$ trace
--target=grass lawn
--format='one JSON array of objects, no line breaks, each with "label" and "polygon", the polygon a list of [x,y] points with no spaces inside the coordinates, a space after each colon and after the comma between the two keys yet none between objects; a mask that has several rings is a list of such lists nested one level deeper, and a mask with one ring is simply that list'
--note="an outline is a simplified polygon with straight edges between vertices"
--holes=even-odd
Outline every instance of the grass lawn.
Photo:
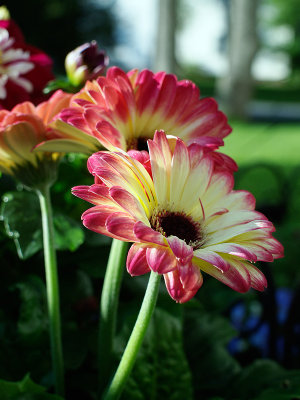
[{"label": "grass lawn", "polygon": [[255,163],[262,163],[275,164],[284,167],[285,170],[290,170],[300,165],[300,124],[294,123],[250,123],[233,121],[231,125],[233,129],[232,133],[224,140],[225,146],[220,150],[233,158],[239,166],[249,165]]}]

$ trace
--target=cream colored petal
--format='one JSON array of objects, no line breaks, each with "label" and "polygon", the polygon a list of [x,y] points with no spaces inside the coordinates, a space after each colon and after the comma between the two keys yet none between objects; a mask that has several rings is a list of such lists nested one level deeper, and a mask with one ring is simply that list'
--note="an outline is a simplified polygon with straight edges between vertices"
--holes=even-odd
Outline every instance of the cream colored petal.
[{"label": "cream colored petal", "polygon": [[249,231],[262,229],[263,230],[267,229],[267,230],[271,228],[272,224],[268,221],[264,221],[258,220],[260,221],[252,221],[244,224],[231,227],[207,234],[205,245],[206,246],[210,245],[224,242],[229,240],[235,242],[231,239],[237,236],[245,233]]},{"label": "cream colored petal", "polygon": [[180,199],[180,203],[182,206],[182,208],[186,213],[193,214],[196,219],[203,216],[201,205],[199,198],[202,202],[203,195],[210,181],[213,168],[213,162],[208,158],[204,158],[198,165],[198,166],[191,171],[186,181],[186,183]]},{"label": "cream colored petal", "polygon": [[210,218],[206,219],[205,224],[207,233],[213,233],[213,232],[228,228],[239,225],[242,225],[251,221],[263,221],[267,218],[260,213],[254,211],[242,210],[236,211],[230,211],[221,215],[216,215]]},{"label": "cream colored petal", "polygon": [[149,140],[148,143],[149,151],[150,155],[151,165],[152,172],[154,185],[158,203],[164,207],[169,202],[170,194],[170,183],[168,175],[165,164],[165,161],[161,150],[157,144],[153,141]]},{"label": "cream colored petal", "polygon": [[[170,202],[175,204],[181,207],[180,200],[182,196],[186,182],[190,172],[189,161],[189,157],[187,148],[183,142],[179,138],[176,143],[175,149],[173,154],[172,161],[170,179]],[[194,192],[192,196],[195,196]]]},{"label": "cream colored petal", "polygon": [[66,139],[70,139],[77,140],[82,144],[86,146],[87,149],[90,149],[90,152],[94,152],[98,150],[99,150],[100,144],[97,138],[82,131],[58,119],[53,122],[50,126],[51,126],[59,131]]},{"label": "cream colored petal", "polygon": [[[117,153],[103,153],[99,161],[100,161],[99,170],[95,169],[94,171],[109,187],[114,186],[120,186],[129,192],[138,199],[138,201],[142,203],[144,209],[148,217],[154,205],[153,194],[152,192],[147,192],[142,181],[143,177],[140,170],[134,167],[130,162],[130,158],[125,159]],[[141,169],[145,172],[147,171],[141,165]]]},{"label": "cream colored petal", "polygon": [[32,128],[28,123],[18,123],[18,124],[8,127],[2,136],[5,143],[10,150],[12,158],[19,162],[19,160],[26,160],[36,165],[36,154],[32,153],[32,149],[37,143],[37,138],[35,132]]},{"label": "cream colored petal", "polygon": [[215,173],[212,177],[208,187],[201,199],[205,208],[206,215],[207,217],[218,209],[224,208],[224,200],[231,191],[233,186],[234,180],[232,174],[226,171],[223,172]]}]

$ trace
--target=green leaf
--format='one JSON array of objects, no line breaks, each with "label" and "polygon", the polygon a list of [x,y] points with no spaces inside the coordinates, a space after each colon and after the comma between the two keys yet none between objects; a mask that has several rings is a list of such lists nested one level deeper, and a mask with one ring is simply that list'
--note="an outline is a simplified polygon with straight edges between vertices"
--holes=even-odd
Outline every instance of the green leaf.
[{"label": "green leaf", "polygon": [[[172,316],[163,310],[156,309],[149,326],[141,349],[140,350],[135,366],[125,388],[122,399],[141,400],[151,399],[186,400],[193,399],[191,376],[188,364],[183,349],[181,320]],[[120,348],[120,352],[123,351],[125,343]]]},{"label": "green leaf", "polygon": [[46,94],[48,94],[59,89],[61,89],[65,91],[66,92],[74,93],[79,90],[79,88],[72,85],[66,77],[63,77],[56,79],[49,82],[47,84],[43,91]]},{"label": "green leaf", "polygon": [[62,250],[66,250],[75,251],[84,241],[84,232],[82,228],[81,224],[66,216],[61,214],[54,214],[55,245],[57,249]]},{"label": "green leaf", "polygon": [[264,359],[266,360],[257,360],[246,368],[244,368],[240,375],[235,381],[230,391],[230,398],[235,398],[251,400],[269,400],[298,399],[293,395],[300,395],[300,370],[286,370],[274,361]]},{"label": "green leaf", "polygon": [[3,380],[0,380],[0,396],[1,400],[64,400],[59,396],[55,395],[46,393],[46,388],[33,382],[27,374],[21,381],[15,382],[11,382]]},{"label": "green leaf", "polygon": [[290,385],[290,387],[284,388],[273,388],[263,391],[259,396],[252,399],[250,400],[300,400],[300,386],[299,377],[298,379],[298,383],[294,384],[296,383],[289,381],[288,385]]},{"label": "green leaf", "polygon": [[[12,237],[15,243],[18,255],[22,259],[27,259],[43,248],[43,243],[41,217],[40,207],[38,198],[34,193],[22,191],[20,192],[8,192],[2,197],[3,201],[0,212],[0,217],[4,222],[5,229],[8,236]],[[67,250],[74,251],[84,242],[84,233],[81,224],[64,215],[54,213],[55,246],[59,250]]]},{"label": "green leaf", "polygon": [[18,330],[23,340],[35,342],[39,339],[41,335],[47,331],[48,324],[46,298],[46,289],[43,281],[35,275],[32,275],[27,278],[25,282],[20,282],[13,286],[18,289],[20,293],[21,303],[19,314],[18,326]]},{"label": "green leaf", "polygon": [[7,235],[13,239],[15,243],[18,255],[22,259],[26,259],[30,257],[42,248],[42,238],[41,217],[38,198],[34,193],[25,192],[7,192],[2,198],[3,202],[1,206],[0,217],[4,222],[4,224]]},{"label": "green leaf", "polygon": [[194,386],[196,398],[206,398],[209,396],[223,396],[227,388],[239,373],[240,367],[238,363],[229,353],[226,346],[230,339],[235,335],[235,331],[227,320],[221,316],[206,312],[202,307],[192,308],[188,304],[184,309],[185,313],[184,334],[184,340],[187,357],[190,365],[192,369]]}]

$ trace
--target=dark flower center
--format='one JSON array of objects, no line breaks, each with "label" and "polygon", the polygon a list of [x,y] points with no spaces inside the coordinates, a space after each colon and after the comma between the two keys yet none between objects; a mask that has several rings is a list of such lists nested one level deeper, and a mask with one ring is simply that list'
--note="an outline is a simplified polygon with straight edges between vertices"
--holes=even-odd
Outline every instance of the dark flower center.
[{"label": "dark flower center", "polygon": [[145,150],[148,151],[147,140],[150,138],[146,137],[139,137],[137,138],[131,138],[131,139],[127,141],[127,151],[132,150],[137,150],[141,151]]},{"label": "dark flower center", "polygon": [[200,248],[203,243],[203,233],[201,230],[201,225],[197,222],[193,221],[191,217],[182,212],[169,212],[165,210],[156,212],[151,216],[150,221],[151,227],[162,234],[166,237],[175,236],[185,241],[189,245],[196,249]]}]

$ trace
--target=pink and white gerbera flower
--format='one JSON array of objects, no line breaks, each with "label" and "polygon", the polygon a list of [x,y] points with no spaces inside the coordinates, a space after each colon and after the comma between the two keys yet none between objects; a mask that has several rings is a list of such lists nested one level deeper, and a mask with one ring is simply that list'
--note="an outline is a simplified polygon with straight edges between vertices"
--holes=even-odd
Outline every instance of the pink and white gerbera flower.
[{"label": "pink and white gerbera flower", "polygon": [[124,152],[115,153],[99,152],[92,155],[88,162],[89,171],[100,180],[101,184],[73,187],[73,194],[96,205],[82,215],[83,223],[88,229],[125,241],[134,242],[128,253],[127,268],[131,275],[142,275],[152,270],[163,275],[170,295],[175,300],[182,303],[191,299],[202,285],[202,271],[213,276],[236,291],[245,292],[252,288],[262,291],[267,285],[264,274],[251,263],[257,261],[270,261],[283,255],[283,249],[280,243],[272,237],[273,225],[265,216],[254,210],[256,199],[247,191],[233,191],[233,175],[226,169],[217,168],[212,153],[206,151],[201,145],[194,143],[188,146],[179,138],[173,138],[168,141],[164,132],[156,132],[153,140],[148,140],[151,169],[151,176],[141,163]]},{"label": "pink and white gerbera flower", "polygon": [[[196,85],[187,80],[178,81],[175,75],[160,72],[155,74],[149,70],[133,70],[127,73],[116,67],[112,67],[108,69],[106,77],[100,77],[96,80],[87,82],[84,88],[72,98],[71,108],[63,111],[56,122],[56,128],[62,132],[62,139],[67,139],[81,144],[83,152],[90,153],[99,150],[99,145],[113,151],[116,147],[127,151],[131,149],[143,150],[147,149],[146,143],[149,138],[153,138],[155,130],[163,130],[168,134],[177,136],[188,143],[196,139],[209,137],[219,141],[219,145],[223,144],[222,139],[231,132],[226,116],[219,110],[215,100],[211,98],[200,99],[200,93]],[[56,139],[47,145],[59,151],[60,141]]]}]

